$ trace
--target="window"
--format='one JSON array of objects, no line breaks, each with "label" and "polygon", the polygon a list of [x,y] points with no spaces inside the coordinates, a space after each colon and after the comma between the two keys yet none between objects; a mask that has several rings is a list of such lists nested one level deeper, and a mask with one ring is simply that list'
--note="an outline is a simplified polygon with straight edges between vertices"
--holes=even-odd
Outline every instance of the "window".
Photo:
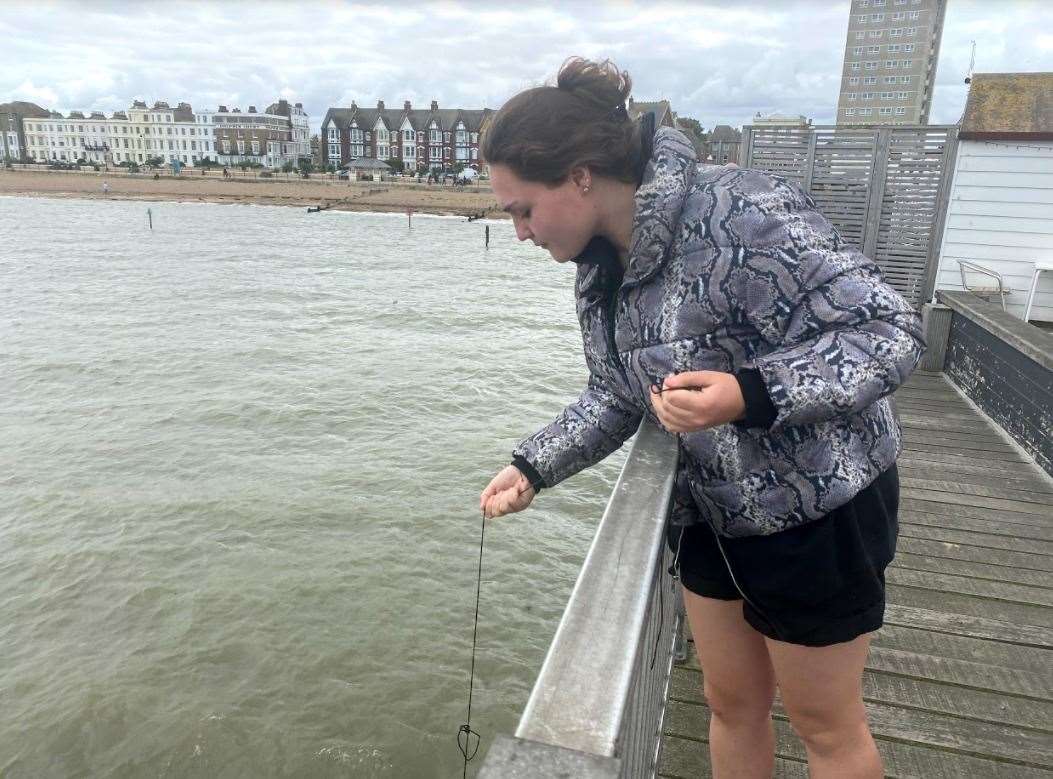
[{"label": "window", "polygon": [[859,6],[862,8],[866,8],[869,7],[869,0],[860,0]]},{"label": "window", "polygon": [[864,67],[868,70],[873,70],[877,68],[878,64],[876,61],[870,61],[865,63]]},{"label": "window", "polygon": [[859,46],[861,47],[857,47],[853,48],[852,53],[855,56],[861,56],[863,53],[863,47]]},{"label": "window", "polygon": [[429,132],[429,143],[436,143],[441,142],[440,130],[433,128]]},{"label": "window", "polygon": [[900,77],[900,82],[904,84],[908,84],[911,83],[912,77],[913,76],[906,75],[908,76],[904,76]]},{"label": "window", "polygon": [[870,92],[864,92],[861,96],[862,101],[863,100],[872,100],[874,97],[874,93]]},{"label": "window", "polygon": [[903,46],[903,50],[905,53],[909,53],[914,51],[915,49],[915,44],[904,44]]},{"label": "window", "polygon": [[407,142],[414,142],[414,132],[411,130],[403,130],[403,140]]},{"label": "window", "polygon": [[328,159],[339,159],[340,155],[339,145],[333,144],[328,145]]},{"label": "window", "polygon": [[908,91],[901,91],[896,94],[899,99],[909,99],[912,93]]},{"label": "window", "polygon": [[339,132],[337,128],[331,127],[328,131],[327,136],[329,142],[339,142]]},{"label": "window", "polygon": [[863,14],[858,17],[858,22],[861,24],[865,24],[869,21],[869,17],[867,14]]},{"label": "window", "polygon": [[879,114],[883,116],[887,116],[892,115],[893,111],[892,107],[884,107],[879,109]]},{"label": "window", "polygon": [[880,99],[883,100],[889,100],[893,98],[893,93],[889,92],[884,92],[880,93]]},{"label": "window", "polygon": [[893,21],[900,21],[904,20],[906,15],[905,12],[896,12],[891,17]]},{"label": "window", "polygon": [[378,146],[377,159],[387,159],[389,156],[389,146],[385,145]]},{"label": "window", "polygon": [[845,97],[847,101],[853,101],[857,99],[858,94],[856,93],[846,93]]},{"label": "window", "polygon": [[859,77],[852,77],[850,78],[849,79],[849,84],[852,85],[857,85],[859,82]]},{"label": "window", "polygon": [[876,39],[883,37],[883,30],[871,30],[868,37]]},{"label": "window", "polygon": [[882,14],[871,14],[871,22],[883,22],[886,15]]},{"label": "window", "polygon": [[872,115],[873,109],[869,108],[859,108],[859,114],[864,116],[868,116]]},{"label": "window", "polygon": [[874,0],[873,4],[875,8],[876,7],[882,7],[886,5],[886,0]]},{"label": "window", "polygon": [[255,156],[260,154],[260,145],[258,141],[252,141],[252,152]]},{"label": "window", "polygon": [[905,29],[905,36],[912,36],[916,35],[917,31],[917,27],[909,27]]},{"label": "window", "polygon": [[893,28],[889,30],[890,34],[890,37],[900,37],[902,33],[902,28]]},{"label": "window", "polygon": [[854,116],[856,112],[856,108],[848,108],[846,109],[845,110],[845,115],[852,116]]},{"label": "window", "polygon": [[860,31],[855,33],[855,38],[856,40],[860,40],[865,39],[866,35],[865,32]]},{"label": "window", "polygon": [[887,60],[885,63],[885,67],[888,69],[895,68],[898,66],[898,61],[894,60]]},{"label": "window", "polygon": [[900,61],[900,67],[906,69],[912,68],[913,61],[909,59],[905,59]]},{"label": "window", "polygon": [[[472,134],[471,132],[471,141],[474,145],[474,143],[478,143],[479,134],[477,132],[473,132]],[[474,159],[474,154],[473,157]]]},{"label": "window", "polygon": [[920,11],[911,11],[909,14],[909,19],[912,20],[919,20],[920,18]]},{"label": "window", "polygon": [[867,54],[876,54],[880,53],[880,46],[871,46],[867,48]]},{"label": "window", "polygon": [[860,70],[860,63],[858,62],[853,62],[849,64],[852,71],[856,71]]},{"label": "window", "polygon": [[893,76],[887,76],[883,79],[885,84],[892,84],[897,83],[899,77]]},{"label": "window", "polygon": [[906,109],[905,107],[897,107],[895,110],[895,114],[901,116],[905,115]]},{"label": "window", "polygon": [[888,47],[888,53],[895,53],[901,51],[901,46],[898,44],[890,44]]}]

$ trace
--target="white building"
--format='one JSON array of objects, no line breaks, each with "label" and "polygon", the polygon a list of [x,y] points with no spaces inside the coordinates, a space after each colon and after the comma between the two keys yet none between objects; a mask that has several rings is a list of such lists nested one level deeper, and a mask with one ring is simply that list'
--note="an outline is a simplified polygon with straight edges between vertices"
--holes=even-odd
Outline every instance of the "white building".
[{"label": "white building", "polygon": [[197,122],[190,104],[180,103],[174,108],[160,100],[151,107],[142,101],[135,101],[127,112],[115,112],[110,119],[98,111],[87,116],[75,110],[67,118],[54,111],[46,118],[24,120],[28,154],[32,159],[44,161],[83,162],[107,165],[140,164],[159,157],[165,165],[177,161],[191,167],[203,157],[214,154],[210,130]]},{"label": "white building", "polygon": [[[1053,262],[1053,110],[1047,96],[1053,92],[1053,73],[974,74],[959,136],[960,141],[947,212],[935,289],[963,289],[961,262],[971,263],[999,275],[1008,294],[1005,301],[1008,312],[1021,318],[1038,262]],[[1030,320],[1053,321],[1053,273],[1042,274]],[[969,287],[997,287],[997,280],[971,269],[964,278]]]}]

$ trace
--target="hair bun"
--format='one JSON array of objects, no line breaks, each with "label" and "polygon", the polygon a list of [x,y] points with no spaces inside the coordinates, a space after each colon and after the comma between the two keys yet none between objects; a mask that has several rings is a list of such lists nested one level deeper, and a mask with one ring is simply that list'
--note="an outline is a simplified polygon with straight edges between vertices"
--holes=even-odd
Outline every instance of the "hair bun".
[{"label": "hair bun", "polygon": [[632,81],[627,71],[620,71],[614,63],[607,59],[598,62],[575,56],[567,59],[560,68],[556,84],[559,89],[571,92],[586,101],[595,105],[597,109],[613,112],[624,105],[631,91]]}]

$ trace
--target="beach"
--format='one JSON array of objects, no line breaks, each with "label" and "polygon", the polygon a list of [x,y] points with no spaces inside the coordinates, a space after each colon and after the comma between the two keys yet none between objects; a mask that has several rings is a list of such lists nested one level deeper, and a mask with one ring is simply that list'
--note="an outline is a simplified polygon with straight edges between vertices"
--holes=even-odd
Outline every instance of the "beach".
[{"label": "beach", "polygon": [[0,170],[0,195],[155,201],[172,201],[276,205],[370,212],[403,212],[410,209],[418,213],[503,217],[487,184],[463,187],[417,184],[413,179],[377,182],[349,182],[329,178],[327,174],[313,174],[310,179],[286,178],[285,174],[275,174],[274,178],[253,177],[252,173],[234,172],[233,178],[223,179],[221,171],[211,171],[202,177],[200,170],[186,170],[179,176],[163,175],[104,172]]}]

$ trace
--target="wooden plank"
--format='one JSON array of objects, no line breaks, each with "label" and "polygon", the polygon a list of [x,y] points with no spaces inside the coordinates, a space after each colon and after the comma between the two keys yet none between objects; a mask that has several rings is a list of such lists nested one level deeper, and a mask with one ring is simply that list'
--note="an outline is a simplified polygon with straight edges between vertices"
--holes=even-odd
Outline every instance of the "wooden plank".
[{"label": "wooden plank", "polygon": [[1043,542],[990,533],[984,533],[933,526],[910,522],[907,516],[900,518],[900,536],[946,542],[959,545],[966,545],[983,549],[995,550],[1000,549],[1032,554],[1032,559],[1053,560],[1053,555],[1049,554],[1048,545]]},{"label": "wooden plank", "polygon": [[1049,492],[1034,492],[1018,488],[1004,488],[996,486],[990,486],[991,480],[986,484],[981,484],[974,481],[952,481],[929,478],[920,478],[903,473],[900,478],[901,487],[952,493],[959,496],[972,496],[986,498],[998,498],[1018,502],[1035,504],[1046,511],[1033,511],[1043,517],[1053,515],[1053,501]]},{"label": "wooden plank", "polygon": [[[662,750],[658,765],[658,776],[670,779],[712,779],[712,770],[709,755],[709,747],[707,739],[683,738],[667,734],[663,738]],[[802,760],[791,759],[776,757],[773,776],[777,779],[808,779],[807,764]]]},{"label": "wooden plank", "polygon": [[1008,522],[1016,524],[1027,524],[1044,527],[1049,526],[1050,517],[1025,513],[1001,511],[994,515],[989,509],[982,507],[959,505],[952,505],[942,501],[932,500],[907,495],[901,497],[900,506],[900,511],[916,511],[930,513],[939,513],[984,520],[995,524],[1002,522]]},{"label": "wooden plank", "polygon": [[995,564],[986,562],[966,561],[941,556],[916,554],[899,549],[890,566],[914,570],[954,574],[983,580],[1012,582],[1031,586],[1049,588],[1053,579],[1048,572]]},{"label": "wooden plank", "polygon": [[[1053,648],[1042,648],[971,636],[940,633],[924,628],[894,624],[886,624],[874,634],[873,646],[931,656],[975,662],[1026,671],[1043,676],[1049,676],[1048,671],[1053,660]],[[1033,726],[1053,726],[1053,717],[1047,721],[1030,723]],[[1047,705],[1053,708],[1053,701],[1046,701]]]},{"label": "wooden plank", "polygon": [[[999,779],[1041,777],[1049,779],[1048,773],[1038,766],[1022,764],[1018,758],[986,758],[947,748],[931,749],[905,739],[884,737],[874,734],[885,765],[886,776],[932,779],[959,779],[964,776],[982,777],[986,779]],[[697,734],[708,732],[709,714],[708,707],[671,700],[668,711],[668,734],[697,739]],[[806,758],[804,748],[783,715],[772,718],[776,741],[776,755],[781,758],[802,761]]]},{"label": "wooden plank", "polygon": [[965,545],[938,539],[928,539],[915,536],[905,535],[901,532],[897,545],[897,552],[904,552],[963,562],[982,562],[990,565],[1029,571],[1046,576],[1053,571],[1053,557],[1026,552],[1000,549],[974,545]]},{"label": "wooden plank", "polygon": [[1045,628],[1053,628],[1053,613],[1046,607],[1002,601],[996,603],[989,599],[955,593],[934,591],[929,589],[898,585],[890,582],[886,588],[886,596],[889,601],[902,605],[941,611],[950,614],[983,618],[996,614],[1002,619],[1008,622]]},{"label": "wooden plank", "polygon": [[[1008,522],[1001,518],[977,519],[955,515],[952,511],[937,513],[910,511],[902,514],[901,521],[914,525],[924,525],[952,530],[961,530],[1015,538],[1030,539],[1046,542],[1053,541],[1053,528],[1034,524],[1032,525]],[[1047,554],[1053,548],[1046,546]]]},{"label": "wooden plank", "polygon": [[922,654],[878,646],[872,646],[866,665],[868,669],[906,677],[953,684],[963,688],[985,690],[1048,702],[1053,694],[1049,674],[1004,667],[973,661]]},{"label": "wooden plank", "polygon": [[[1053,721],[1053,703],[1028,699],[980,690],[974,690],[941,683],[904,677],[868,670],[863,673],[863,701],[933,712],[982,723],[986,722],[1049,734],[1048,724]],[[707,705],[702,690],[703,675],[701,669],[682,667],[676,670],[670,680],[669,698],[685,703]]]},{"label": "wooden plank", "polygon": [[1049,517],[1049,505],[1044,503],[1034,503],[1025,501],[975,495],[959,495],[951,493],[911,486],[906,486],[902,492],[909,497],[949,504],[978,507],[984,507],[997,511],[1010,511],[1044,517]]},{"label": "wooden plank", "polygon": [[913,455],[905,453],[898,458],[897,464],[901,474],[921,475],[928,472],[941,471],[949,478],[959,479],[963,477],[999,480],[1008,487],[1017,487],[1037,492],[1053,494],[1053,481],[1039,473],[1030,474],[1023,470],[1011,466],[994,469],[987,463],[980,464],[973,458],[960,458],[958,462],[950,463],[935,463],[928,459],[920,459]]},{"label": "wooden plank", "polygon": [[975,460],[980,457],[997,462],[1026,464],[1030,465],[1030,461],[1015,452],[993,451],[988,451],[980,455],[974,448],[951,444],[921,442],[906,437],[903,442],[903,450],[915,452],[929,452],[943,454],[967,454]]},{"label": "wooden plank", "polygon": [[939,593],[966,595],[994,602],[990,609],[995,612],[1005,603],[1031,605],[1053,609],[1053,590],[1034,587],[1002,581],[982,580],[954,574],[912,570],[901,567],[887,569],[886,577],[888,582],[903,587],[911,587]]},{"label": "wooden plank", "polygon": [[936,609],[910,606],[896,601],[890,601],[886,607],[884,620],[886,624],[917,628],[943,634],[968,636],[1046,649],[1053,646],[1053,630],[1044,627],[1024,624],[1015,624],[1005,620],[950,613]]}]

